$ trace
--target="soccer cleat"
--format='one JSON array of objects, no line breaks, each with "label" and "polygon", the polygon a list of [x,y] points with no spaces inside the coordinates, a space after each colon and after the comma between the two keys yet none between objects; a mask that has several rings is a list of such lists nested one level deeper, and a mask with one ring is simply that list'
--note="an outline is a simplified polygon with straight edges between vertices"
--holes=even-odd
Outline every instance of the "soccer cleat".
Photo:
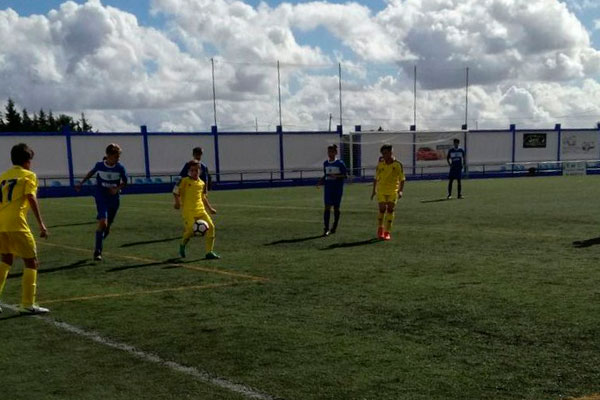
[{"label": "soccer cleat", "polygon": [[47,308],[42,307],[35,304],[34,305],[27,307],[20,306],[18,311],[22,314],[45,314],[50,312],[51,311]]},{"label": "soccer cleat", "polygon": [[377,233],[377,238],[382,239],[384,239],[384,234],[383,227],[379,227]]},{"label": "soccer cleat", "polygon": [[102,257],[101,252],[97,251],[94,252],[93,260],[96,261],[102,261]]},{"label": "soccer cleat", "polygon": [[327,229],[326,228],[323,232],[323,236],[325,236],[325,237],[330,235],[331,232]]},{"label": "soccer cleat", "polygon": [[336,233],[336,229],[331,229],[329,232],[329,234],[335,234]]},{"label": "soccer cleat", "polygon": [[452,199],[452,196],[451,195],[447,195],[446,199],[448,200]]},{"label": "soccer cleat", "polygon": [[383,238],[383,239],[387,241],[390,240],[391,240],[391,236],[390,232],[385,232]]},{"label": "soccer cleat", "polygon": [[217,254],[215,252],[211,251],[212,252],[207,253],[205,257],[207,259],[220,259],[221,257]]},{"label": "soccer cleat", "polygon": [[458,199],[463,199],[463,196],[462,195],[458,195]]},{"label": "soccer cleat", "polygon": [[3,311],[1,307],[0,308],[0,313],[4,312]]},{"label": "soccer cleat", "polygon": [[186,256],[186,250],[185,245],[180,244],[179,249],[179,254],[181,258],[185,258]]}]

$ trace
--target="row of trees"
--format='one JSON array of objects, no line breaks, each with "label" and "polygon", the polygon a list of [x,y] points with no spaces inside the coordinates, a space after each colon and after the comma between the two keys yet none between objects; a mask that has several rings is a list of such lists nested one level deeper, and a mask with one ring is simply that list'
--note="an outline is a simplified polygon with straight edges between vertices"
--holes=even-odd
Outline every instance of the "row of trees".
[{"label": "row of trees", "polygon": [[31,116],[25,108],[20,113],[16,108],[13,100],[9,98],[5,109],[4,116],[0,111],[0,132],[57,132],[62,130],[64,126],[69,126],[72,131],[81,132],[92,132],[93,127],[86,119],[83,112],[79,120],[75,120],[71,117],[62,113],[55,117],[50,109],[47,113],[41,108],[39,113],[35,113]]}]

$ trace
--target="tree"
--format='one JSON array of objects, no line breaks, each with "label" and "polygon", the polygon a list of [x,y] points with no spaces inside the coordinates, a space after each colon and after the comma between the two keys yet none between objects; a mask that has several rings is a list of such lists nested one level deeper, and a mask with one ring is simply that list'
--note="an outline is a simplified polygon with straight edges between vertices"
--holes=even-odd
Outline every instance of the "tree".
[{"label": "tree", "polygon": [[23,109],[22,114],[22,122],[21,127],[22,131],[26,132],[30,132],[34,131],[34,124],[28,113],[26,109]]},{"label": "tree", "polygon": [[93,127],[90,125],[85,117],[84,113],[82,111],[81,116],[80,122],[81,124],[81,131],[84,132],[92,132]]},{"label": "tree", "polygon": [[22,125],[21,116],[17,111],[15,107],[14,101],[9,97],[5,110],[6,110],[5,116],[6,120],[5,125],[7,131],[12,131],[17,132],[21,131]]}]

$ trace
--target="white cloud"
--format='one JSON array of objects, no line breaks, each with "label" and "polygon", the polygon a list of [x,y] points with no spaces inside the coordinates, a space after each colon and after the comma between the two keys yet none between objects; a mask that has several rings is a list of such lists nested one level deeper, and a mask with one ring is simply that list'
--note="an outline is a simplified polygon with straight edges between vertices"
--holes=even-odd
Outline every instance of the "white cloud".
[{"label": "white cloud", "polygon": [[[31,111],[42,107],[76,115],[83,110],[97,130],[136,130],[144,123],[152,130],[206,130],[213,124],[210,56],[214,57],[219,127],[253,130],[256,118],[261,129],[273,129],[278,122],[276,59],[281,61],[284,126],[295,128],[327,128],[330,112],[336,125],[339,119],[338,61],[343,62],[344,126],[361,125],[406,129],[413,119],[412,66],[418,65],[418,124],[420,128],[458,128],[463,121],[465,68],[470,67],[470,120],[477,120],[480,128],[506,127],[510,121],[544,127],[559,121],[554,117],[561,116],[576,125],[589,126],[600,117],[600,109],[596,104],[599,91],[600,53],[590,45],[589,34],[578,19],[559,0],[389,0],[386,8],[377,14],[357,3],[335,4],[319,1],[270,7],[265,2],[254,8],[238,0],[153,0],[152,12],[166,17],[168,27],[163,31],[139,25],[136,16],[94,0],[81,5],[68,1],[46,15],[23,17],[9,9],[0,12],[0,99],[10,96]],[[339,44],[335,51],[300,43],[296,32],[309,32],[325,28]]]}]

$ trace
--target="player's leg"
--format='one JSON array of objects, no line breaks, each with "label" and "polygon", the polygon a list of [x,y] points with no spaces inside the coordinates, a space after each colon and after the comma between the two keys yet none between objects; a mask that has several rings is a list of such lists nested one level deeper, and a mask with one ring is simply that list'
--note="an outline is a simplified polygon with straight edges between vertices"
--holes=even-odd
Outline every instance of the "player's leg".
[{"label": "player's leg", "polygon": [[184,230],[181,243],[180,241],[179,252],[180,257],[184,258],[186,257],[186,253],[185,249],[187,244],[193,236],[193,226],[196,219],[192,216],[184,216]]},{"label": "player's leg", "polygon": [[391,231],[393,223],[395,216],[395,207],[396,201],[391,201],[387,203],[386,204],[386,213],[385,226],[384,239],[386,240],[390,240],[391,238]]},{"label": "player's leg", "polygon": [[22,290],[20,306],[20,311],[26,313],[32,313],[37,314],[50,312],[47,308],[40,307],[36,304],[37,278],[38,263],[36,245],[32,232],[16,232],[13,234],[14,240],[15,255],[23,258],[24,264],[22,279]]},{"label": "player's leg", "polygon": [[94,254],[93,256],[95,261],[102,261],[102,256],[103,244],[104,232],[107,226],[108,216],[108,202],[106,197],[99,194],[98,193],[95,197],[97,212],[97,218],[98,224],[95,233],[95,241]]},{"label": "player's leg", "polygon": [[205,235],[205,247],[206,253],[205,257],[208,259],[218,259],[221,257],[213,251],[216,237],[215,226],[210,216],[206,213],[199,218],[206,221],[209,227]]},{"label": "player's leg", "polygon": [[458,176],[456,180],[457,180],[457,184],[458,198],[461,199],[462,199],[462,189],[461,180],[461,176]]},{"label": "player's leg", "polygon": [[378,222],[377,237],[383,240],[384,236],[384,221],[386,209],[386,202],[387,196],[385,196],[378,194],[378,211],[377,224]]},{"label": "player's leg", "polygon": [[111,226],[115,219],[120,205],[120,196],[116,195],[111,200],[107,212],[107,224],[104,230],[103,238],[105,239],[109,235]]},{"label": "player's leg", "polygon": [[334,222],[331,230],[330,233],[335,233],[338,227],[340,216],[341,215],[340,208],[343,193],[343,189],[340,188],[336,194],[333,204],[334,212]]},{"label": "player's leg", "polygon": [[451,174],[449,177],[447,192],[447,199],[450,199],[452,194],[452,188],[454,179]]},{"label": "player's leg", "polygon": [[[8,249],[8,239],[6,233],[0,233],[0,253],[2,253],[0,259],[0,297],[1,297],[8,275],[10,269],[13,263],[13,254],[7,253]],[[0,307],[0,313],[2,310]]]},{"label": "player's leg", "polygon": [[330,224],[331,209],[332,205],[331,204],[327,202],[324,207],[323,220],[324,223],[323,236],[328,236],[330,232],[329,228]]}]

